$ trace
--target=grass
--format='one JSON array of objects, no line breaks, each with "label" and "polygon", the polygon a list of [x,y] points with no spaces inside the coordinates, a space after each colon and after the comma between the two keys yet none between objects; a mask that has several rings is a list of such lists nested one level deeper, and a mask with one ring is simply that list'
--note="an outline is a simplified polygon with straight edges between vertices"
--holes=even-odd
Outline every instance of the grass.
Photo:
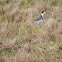
[{"label": "grass", "polygon": [[[62,0],[57,1],[59,0],[14,0],[16,1],[10,0],[0,0],[0,62],[62,62],[62,9],[61,11],[62,7]],[[43,10],[47,13],[44,16],[44,17],[43,21],[39,24],[34,23],[27,21],[27,20],[36,16],[40,14]]]}]

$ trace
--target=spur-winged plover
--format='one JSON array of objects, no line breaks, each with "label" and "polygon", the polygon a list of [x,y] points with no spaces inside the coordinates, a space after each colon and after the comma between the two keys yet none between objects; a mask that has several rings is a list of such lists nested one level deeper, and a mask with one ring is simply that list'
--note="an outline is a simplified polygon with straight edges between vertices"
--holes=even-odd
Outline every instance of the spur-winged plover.
[{"label": "spur-winged plover", "polygon": [[44,11],[42,11],[40,15],[28,20],[29,21],[36,22],[37,23],[41,23],[39,22],[43,21]]}]

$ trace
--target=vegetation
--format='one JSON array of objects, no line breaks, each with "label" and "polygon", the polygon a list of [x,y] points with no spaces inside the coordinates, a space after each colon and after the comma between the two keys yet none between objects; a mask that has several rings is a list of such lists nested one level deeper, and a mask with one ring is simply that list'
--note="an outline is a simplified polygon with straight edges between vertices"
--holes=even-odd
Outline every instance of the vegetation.
[{"label": "vegetation", "polygon": [[[62,0],[0,0],[0,62],[62,62]],[[44,10],[46,14],[45,15],[43,21],[39,24],[34,23],[27,21],[27,20],[36,16],[40,14],[42,10]]]}]

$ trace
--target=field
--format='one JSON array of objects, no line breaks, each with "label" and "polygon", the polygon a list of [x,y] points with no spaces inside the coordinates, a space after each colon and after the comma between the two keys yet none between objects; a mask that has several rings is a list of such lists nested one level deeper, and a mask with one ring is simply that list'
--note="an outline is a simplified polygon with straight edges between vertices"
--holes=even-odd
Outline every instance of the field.
[{"label": "field", "polygon": [[[0,0],[0,62],[62,62],[62,0]],[[27,20],[34,17],[39,15],[43,10],[45,13],[43,21],[40,23],[39,24],[28,21]]]}]

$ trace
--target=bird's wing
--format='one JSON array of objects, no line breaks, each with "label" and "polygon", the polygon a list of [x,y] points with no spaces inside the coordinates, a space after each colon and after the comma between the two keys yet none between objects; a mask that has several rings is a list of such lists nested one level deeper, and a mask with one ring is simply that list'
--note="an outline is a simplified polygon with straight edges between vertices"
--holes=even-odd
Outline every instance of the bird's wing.
[{"label": "bird's wing", "polygon": [[41,16],[38,16],[33,18],[34,21],[38,21],[41,20]]},{"label": "bird's wing", "polygon": [[30,21],[39,21],[41,18],[41,16],[36,16],[38,17],[35,17],[31,19],[27,20]]}]

